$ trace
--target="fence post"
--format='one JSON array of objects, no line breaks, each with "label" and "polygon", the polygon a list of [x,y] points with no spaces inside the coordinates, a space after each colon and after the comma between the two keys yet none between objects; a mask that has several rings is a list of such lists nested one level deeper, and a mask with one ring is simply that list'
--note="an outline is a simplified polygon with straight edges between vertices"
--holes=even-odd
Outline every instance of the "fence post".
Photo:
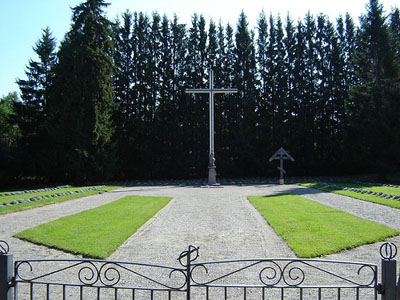
[{"label": "fence post", "polygon": [[190,300],[191,296],[191,282],[190,278],[191,274],[191,250],[190,245],[187,254],[186,269],[186,273],[187,279],[186,284],[187,292],[186,290],[187,300]]},{"label": "fence post", "polygon": [[198,258],[199,254],[199,247],[193,246],[194,245],[189,245],[188,250],[183,251],[178,258],[178,260],[182,266],[186,268],[186,300],[190,300],[191,298],[191,280],[192,262]]},{"label": "fence post", "polygon": [[9,286],[13,278],[13,254],[8,254],[9,248],[8,244],[4,241],[0,240],[0,300],[12,300],[12,288]]},{"label": "fence post", "polygon": [[381,270],[382,280],[382,300],[396,300],[397,289],[396,276],[397,278],[396,272],[397,273],[396,267],[397,261],[393,259],[397,254],[397,247],[393,243],[387,242],[382,244],[380,248],[381,262],[382,272]]}]

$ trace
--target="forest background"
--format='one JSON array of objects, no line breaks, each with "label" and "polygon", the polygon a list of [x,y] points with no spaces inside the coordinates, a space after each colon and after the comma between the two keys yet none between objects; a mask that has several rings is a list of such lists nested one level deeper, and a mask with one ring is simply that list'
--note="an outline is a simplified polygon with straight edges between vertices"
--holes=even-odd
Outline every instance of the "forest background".
[{"label": "forest background", "polygon": [[370,0],[357,27],[349,14],[332,21],[323,14],[316,16],[308,14],[301,20],[293,21],[290,17],[268,16],[261,12],[255,29],[250,29],[244,12],[240,15],[235,28],[221,23],[207,22],[202,15],[193,15],[191,25],[181,24],[177,16],[171,19],[154,13],[150,16],[139,12],[125,12],[119,20],[112,22],[105,17],[104,9],[107,5],[104,0],[88,0],[73,8],[71,28],[58,47],[50,29],[46,28],[34,47],[39,59],[28,61],[25,79],[18,79],[20,93],[11,93],[0,100],[0,183],[8,184],[28,178],[37,182],[66,183],[136,179],[204,178],[207,174],[208,156],[208,96],[185,94],[185,88],[207,87],[209,68],[214,70],[216,87],[234,87],[240,89],[238,94],[215,96],[216,163],[219,177],[252,177],[276,175],[276,167],[267,160],[282,145],[296,160],[290,167],[290,175],[339,175],[376,173],[383,177],[399,170],[400,124],[400,15],[398,7],[386,15],[378,0]]}]

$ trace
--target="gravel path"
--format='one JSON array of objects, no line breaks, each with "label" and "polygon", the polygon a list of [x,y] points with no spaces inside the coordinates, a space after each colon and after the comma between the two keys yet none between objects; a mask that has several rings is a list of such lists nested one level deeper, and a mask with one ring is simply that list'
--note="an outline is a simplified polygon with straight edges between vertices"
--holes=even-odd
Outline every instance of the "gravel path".
[{"label": "gravel path", "polygon": [[[318,202],[382,224],[400,231],[400,210],[343,196],[294,185],[279,186],[275,185],[248,185],[246,186],[228,186],[217,188],[183,187],[171,186],[133,187],[113,191],[104,194],[91,196],[21,212],[0,216],[0,238],[8,241],[15,259],[44,258],[79,258],[73,255],[13,238],[12,235],[25,229],[68,215],[72,214],[114,201],[127,195],[145,195],[174,197],[171,202],[119,248],[109,259],[121,261],[132,261],[177,266],[177,257],[190,243],[200,247],[200,261],[250,258],[295,257],[293,252],[246,199],[250,195],[270,195],[282,193],[294,193]],[[329,259],[379,263],[379,247],[381,243],[375,243],[325,257]],[[390,239],[400,246],[400,237]]]},{"label": "gravel path", "polygon": [[294,257],[293,253],[282,239],[278,237],[268,224],[246,199],[247,195],[260,195],[280,191],[280,186],[264,186],[247,186],[243,187],[231,186],[219,188],[181,187],[170,186],[148,187],[136,187],[126,188],[102,194],[50,205],[30,210],[0,216],[0,238],[8,241],[15,259],[42,258],[52,257],[56,258],[73,257],[73,255],[13,238],[12,235],[26,229],[72,214],[114,201],[127,195],[145,195],[174,197],[172,201],[115,252],[109,259],[117,260],[149,262],[150,258],[154,263],[175,264],[177,256],[191,243],[201,247],[202,259],[216,260],[220,259],[254,257]]},{"label": "gravel path", "polygon": [[375,222],[400,231],[400,210],[371,202],[356,199],[344,196],[315,189],[301,187],[300,185],[293,188],[293,192],[301,196],[330,207],[348,212],[355,215]]}]

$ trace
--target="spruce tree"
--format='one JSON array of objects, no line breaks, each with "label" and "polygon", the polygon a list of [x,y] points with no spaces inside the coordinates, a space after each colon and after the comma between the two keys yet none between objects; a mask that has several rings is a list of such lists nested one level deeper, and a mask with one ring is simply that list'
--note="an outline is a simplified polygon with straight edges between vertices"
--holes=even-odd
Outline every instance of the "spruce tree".
[{"label": "spruce tree", "polygon": [[44,167],[47,159],[43,152],[45,148],[51,146],[47,142],[47,131],[45,125],[48,115],[49,90],[54,78],[54,67],[56,63],[56,42],[49,28],[45,28],[41,38],[33,48],[39,59],[38,61],[30,60],[25,72],[27,79],[18,79],[17,82],[21,91],[21,102],[18,101],[14,102],[15,121],[21,131],[22,137],[19,141],[20,147],[25,154],[24,157],[27,175],[39,176],[44,174]]},{"label": "spruce tree", "polygon": [[120,178],[131,178],[132,174],[135,170],[135,160],[131,157],[134,152],[135,142],[134,127],[132,123],[134,116],[133,85],[134,67],[133,46],[133,16],[128,10],[122,14],[122,20],[113,26],[114,30],[113,39],[114,37],[114,56],[115,72],[113,84],[116,107],[113,120],[116,128],[113,140],[116,146],[116,151],[118,160]]},{"label": "spruce tree", "polygon": [[11,184],[13,180],[18,180],[20,175],[26,174],[26,168],[24,156],[18,143],[21,137],[21,132],[15,121],[13,121],[13,117],[15,117],[15,107],[18,102],[20,102],[17,92],[13,92],[0,98],[0,166],[1,164],[0,173],[0,185],[4,185]]},{"label": "spruce tree", "polygon": [[112,175],[113,157],[110,147],[110,143],[114,128],[111,118],[114,108],[114,97],[112,85],[112,76],[114,72],[111,23],[105,18],[104,9],[107,5],[104,0],[88,0],[73,9],[72,25],[71,30],[67,33],[58,53],[59,62],[55,70],[55,79],[49,102],[49,110],[50,118],[48,126],[51,135],[53,146],[48,154],[54,164],[50,169],[54,178],[78,182],[100,179],[107,179]]},{"label": "spruce tree", "polygon": [[383,179],[393,165],[393,160],[396,156],[398,124],[396,116],[399,112],[399,92],[398,83],[399,77],[398,58],[394,54],[393,42],[382,5],[376,0],[370,0],[367,11],[361,18],[361,23],[357,38],[355,56],[357,81],[356,86],[352,89],[351,94],[353,104],[352,109],[352,124],[353,136],[359,136],[357,141],[360,146],[359,159],[372,162],[372,170],[379,172]]},{"label": "spruce tree", "polygon": [[284,67],[286,75],[286,82],[287,96],[286,104],[287,110],[286,112],[287,116],[287,123],[286,130],[287,141],[285,145],[290,149],[295,149],[295,144],[296,124],[295,113],[296,109],[295,104],[295,96],[294,92],[295,84],[295,53],[296,47],[295,28],[292,20],[289,14],[288,14],[286,19],[284,43],[285,51]]},{"label": "spruce tree", "polygon": [[259,124],[255,130],[257,147],[258,151],[258,156],[262,155],[262,152],[269,152],[273,151],[271,143],[272,137],[272,131],[271,116],[272,114],[270,102],[271,102],[270,91],[272,83],[270,79],[269,65],[270,59],[268,51],[270,45],[268,27],[268,21],[263,10],[259,16],[257,22],[257,36],[256,45],[257,53],[256,57],[257,65],[257,73],[259,80],[258,84],[259,88],[259,100],[257,103],[257,117]]},{"label": "spruce tree", "polygon": [[236,100],[233,104],[237,106],[236,116],[237,120],[237,126],[232,138],[235,143],[235,148],[238,158],[237,171],[245,174],[251,170],[253,171],[258,170],[259,164],[250,153],[254,153],[255,139],[254,131],[257,124],[256,109],[257,102],[256,79],[256,56],[254,44],[254,33],[249,31],[247,18],[243,11],[239,17],[235,37],[235,76],[233,82],[234,86],[240,91],[234,99]]}]

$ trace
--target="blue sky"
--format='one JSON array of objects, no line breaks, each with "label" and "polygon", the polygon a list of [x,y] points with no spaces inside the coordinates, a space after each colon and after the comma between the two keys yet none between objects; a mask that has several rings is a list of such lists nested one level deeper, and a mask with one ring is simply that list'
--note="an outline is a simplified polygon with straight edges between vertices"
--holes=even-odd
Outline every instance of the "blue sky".
[{"label": "blue sky", "polygon": [[[223,24],[229,23],[234,26],[242,9],[248,17],[251,27],[255,26],[257,17],[263,8],[267,15],[271,14],[286,17],[287,11],[295,19],[301,18],[309,11],[314,14],[322,13],[327,14],[332,21],[341,14],[350,13],[356,21],[361,14],[365,12],[365,6],[368,0],[301,0],[266,0],[262,1],[254,0],[202,0],[198,1],[186,0],[171,0],[167,1],[155,0],[108,0],[111,4],[106,11],[108,16],[112,21],[121,13],[128,9],[132,11],[142,11],[150,14],[155,11],[159,12],[162,16],[165,12],[171,18],[175,12],[182,23],[189,23],[193,13],[203,14],[207,20],[211,18],[217,23],[220,19]],[[0,0],[0,36],[1,40],[0,55],[0,97],[14,91],[18,91],[18,87],[15,83],[16,78],[25,78],[24,70],[30,58],[37,60],[32,48],[42,34],[42,29],[48,26],[58,41],[62,40],[64,35],[70,28],[71,8],[82,2],[82,0]],[[399,7],[398,0],[381,0],[386,11],[389,12],[393,6]]]}]

